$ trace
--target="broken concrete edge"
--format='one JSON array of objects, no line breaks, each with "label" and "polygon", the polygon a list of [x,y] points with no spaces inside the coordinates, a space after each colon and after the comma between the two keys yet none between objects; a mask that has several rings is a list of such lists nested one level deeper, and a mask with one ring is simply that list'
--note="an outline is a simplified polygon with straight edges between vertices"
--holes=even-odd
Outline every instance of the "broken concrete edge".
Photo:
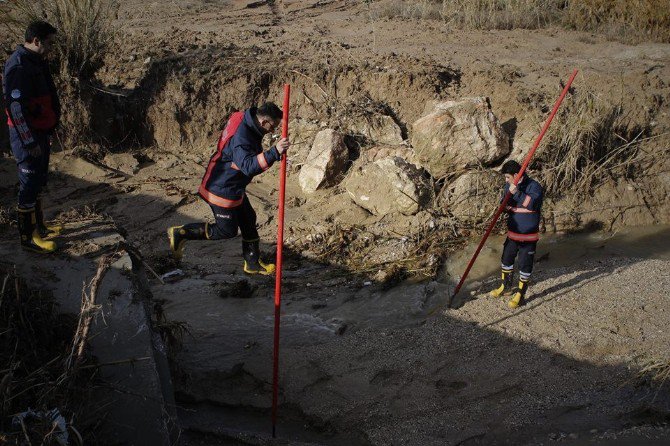
[{"label": "broken concrete edge", "polygon": [[166,347],[152,320],[151,297],[141,261],[125,249],[117,261],[112,264],[99,287],[97,302],[100,307],[100,314],[91,330],[89,344],[91,352],[101,365],[100,376],[105,385],[103,390],[94,393],[99,405],[106,405],[104,421],[97,435],[105,443],[132,445],[179,445],[180,428],[178,423],[173,389]]},{"label": "broken concrete edge", "polygon": [[157,371],[165,404],[165,412],[170,422],[168,426],[171,442],[174,445],[178,444],[181,433],[177,416],[175,394],[172,379],[171,369],[168,355],[169,351],[154,323],[154,319],[150,316],[154,313],[151,304],[153,297],[143,261],[132,254],[130,257],[133,263],[137,288],[141,291],[141,301],[144,307],[147,319],[150,323],[152,336],[152,343]]}]

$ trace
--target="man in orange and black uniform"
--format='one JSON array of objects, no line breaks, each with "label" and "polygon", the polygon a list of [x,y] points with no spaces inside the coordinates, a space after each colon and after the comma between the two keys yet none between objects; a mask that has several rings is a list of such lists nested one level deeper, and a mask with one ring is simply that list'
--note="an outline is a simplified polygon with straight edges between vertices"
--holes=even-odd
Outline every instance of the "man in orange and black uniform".
[{"label": "man in orange and black uniform", "polygon": [[264,135],[273,132],[281,125],[283,113],[275,103],[266,103],[261,106],[233,113],[230,118],[220,137],[215,154],[211,158],[199,189],[199,194],[210,206],[214,215],[215,224],[205,223],[193,223],[168,228],[168,235],[173,256],[177,259],[182,258],[184,245],[187,240],[212,240],[234,238],[240,229],[243,240],[244,272],[251,274],[269,275],[275,271],[275,264],[265,264],[260,258],[259,237],[256,226],[256,214],[245,193],[246,186],[250,183],[253,177],[267,170],[275,162],[281,159],[282,154],[289,148],[289,141],[284,138],[280,139],[275,146],[263,152],[262,141]]},{"label": "man in orange and black uniform", "polygon": [[47,227],[44,222],[39,194],[47,184],[50,149],[50,138],[60,119],[60,105],[56,89],[46,58],[54,43],[56,29],[46,22],[38,21],[30,24],[26,31],[24,44],[19,46],[7,61],[4,68],[3,89],[12,151],[17,163],[19,180],[18,209],[18,220],[22,247],[42,253],[48,253],[56,250],[56,243],[45,239],[59,234],[62,228],[54,226]]},{"label": "man in orange and black uniform", "polygon": [[[506,183],[503,192],[503,197],[508,191],[512,194],[505,209],[508,213],[508,232],[502,255],[502,281],[498,288],[489,293],[493,297],[514,294],[508,304],[509,308],[516,308],[523,304],[533,268],[534,257],[539,237],[539,229],[543,196],[542,186],[536,181],[524,174],[516,186],[513,183],[514,178],[522,168],[516,161],[511,160],[504,163],[501,170],[505,177]],[[512,281],[514,264],[518,254],[519,268],[519,284],[517,290],[513,289]]]}]

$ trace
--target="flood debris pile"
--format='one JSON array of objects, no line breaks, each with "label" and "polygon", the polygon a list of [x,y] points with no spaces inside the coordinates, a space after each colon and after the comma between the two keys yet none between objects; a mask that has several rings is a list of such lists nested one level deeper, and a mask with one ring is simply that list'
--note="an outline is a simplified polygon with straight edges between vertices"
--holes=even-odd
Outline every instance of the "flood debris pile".
[{"label": "flood debris pile", "polygon": [[[345,138],[323,138],[336,130],[324,129],[316,133],[308,156],[300,170],[300,185],[306,196],[306,208],[310,208],[312,199],[322,197],[314,193],[318,190],[334,193],[342,200],[342,211],[309,228],[289,227],[288,245],[303,255],[346,266],[351,270],[372,275],[384,283],[394,283],[399,277],[414,276],[434,277],[447,252],[459,246],[463,237],[482,225],[498,202],[499,175],[488,169],[501,163],[511,153],[511,141],[493,113],[488,98],[473,97],[460,100],[438,102],[411,125],[412,137],[393,141],[388,138],[394,126],[400,133],[400,127],[392,120],[384,120],[372,113],[358,124],[367,138],[356,142],[357,152],[349,150],[350,163],[346,164],[327,161],[341,158],[341,140],[354,141],[358,127],[339,130],[345,132]],[[345,215],[353,207],[363,210],[354,224],[347,224]],[[301,141],[309,139],[303,131],[304,126],[298,126],[295,137]],[[324,182],[323,178],[342,179],[338,182]]]},{"label": "flood debris pile", "polygon": [[73,338],[78,325],[75,316],[59,313],[56,302],[50,292],[29,287],[27,281],[17,275],[11,266],[0,264],[1,285],[0,294],[0,377],[0,443],[11,445],[28,444],[59,445],[68,444],[72,445],[83,444],[79,429],[85,424],[81,417],[84,400],[90,380],[90,375],[75,372],[66,365],[73,347]]},{"label": "flood debris pile", "polygon": [[[335,130],[321,126],[315,137],[313,126],[296,120],[295,137],[301,144],[313,145],[300,169],[300,185],[305,196],[307,212],[322,210],[309,202],[342,198],[342,209],[327,213],[326,220],[310,226],[289,228],[289,245],[306,255],[344,265],[358,271],[372,271],[383,276],[400,267],[429,277],[437,271],[436,265],[470,233],[481,231],[496,209],[500,199],[501,176],[497,169],[508,159],[522,160],[528,148],[513,147],[514,134],[494,115],[490,97],[465,97],[460,99],[427,102],[425,113],[406,126],[393,120],[383,120],[379,110],[370,109],[367,119],[360,119],[358,126],[346,125]],[[658,154],[668,155],[667,135],[658,133],[643,121],[636,120],[621,104],[611,104],[595,95],[591,87],[587,85],[570,93],[547,140],[528,172],[549,190],[541,231],[573,231],[597,221],[607,222],[610,230],[617,223],[631,224],[658,223],[658,211],[667,207],[664,198],[670,190],[670,184],[662,168],[653,161]],[[349,163],[331,162],[341,158],[341,140],[349,142]],[[343,197],[348,198],[365,212],[352,217]],[[650,197],[643,202],[630,194],[643,189]],[[394,128],[406,136],[392,142],[388,137]],[[326,140],[322,136],[339,130],[343,138]],[[621,191],[622,199],[613,203],[611,190]],[[347,212],[357,224],[343,224]]]}]

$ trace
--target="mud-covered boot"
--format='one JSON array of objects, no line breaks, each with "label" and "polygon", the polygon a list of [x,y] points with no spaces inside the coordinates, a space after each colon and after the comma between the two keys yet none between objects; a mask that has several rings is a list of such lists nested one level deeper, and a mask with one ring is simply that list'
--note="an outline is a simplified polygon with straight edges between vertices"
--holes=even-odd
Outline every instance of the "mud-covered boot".
[{"label": "mud-covered boot", "polygon": [[245,273],[251,274],[272,275],[275,271],[275,265],[271,263],[266,264],[260,259],[259,239],[251,241],[242,240],[243,249],[244,265],[243,269]]},{"label": "mud-covered boot", "polygon": [[37,228],[42,238],[48,238],[55,237],[60,235],[63,229],[63,225],[46,225],[44,218],[42,206],[41,199],[38,198],[35,205],[35,212],[36,216]]},{"label": "mud-covered boot", "polygon": [[167,230],[172,255],[174,259],[179,260],[183,257],[183,250],[187,240],[204,240],[208,238],[207,233],[207,223],[192,223],[187,225],[169,227]]},{"label": "mud-covered boot", "polygon": [[513,280],[513,271],[511,270],[503,269],[501,273],[501,282],[498,288],[497,288],[489,292],[490,297],[498,298],[505,295],[511,295],[513,291],[512,278]]},{"label": "mud-covered boot", "polygon": [[525,303],[525,297],[529,283],[529,280],[525,280],[521,279],[519,282],[518,290],[514,294],[512,298],[508,303],[508,306],[513,309],[517,308]]},{"label": "mud-covered boot", "polygon": [[18,208],[18,222],[21,244],[22,247],[38,253],[51,253],[57,250],[55,242],[43,240],[37,228],[37,222],[35,208],[26,209]]}]

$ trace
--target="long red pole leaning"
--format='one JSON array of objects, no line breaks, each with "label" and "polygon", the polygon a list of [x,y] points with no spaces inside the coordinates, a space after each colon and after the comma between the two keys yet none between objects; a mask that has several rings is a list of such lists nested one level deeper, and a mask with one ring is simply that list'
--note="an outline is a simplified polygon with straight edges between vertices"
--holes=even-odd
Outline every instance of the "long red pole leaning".
[{"label": "long red pole leaning", "polygon": [[[282,154],[281,163],[279,194],[278,225],[276,264],[275,297],[274,304],[274,344],[273,367],[273,388],[272,411],[272,437],[276,438],[276,428],[278,397],[279,344],[280,324],[281,291],[282,277],[283,245],[284,221],[285,191],[287,162],[287,153]],[[282,138],[288,138],[289,105],[290,103],[290,85],[286,84],[284,87],[284,94],[282,128]]]},{"label": "long red pole leaning", "polygon": [[[544,125],[538,137],[524,161],[519,172],[514,179],[515,186],[523,175],[548,128],[555,116],[561,104],[578,72],[575,68],[572,74],[555,104],[551,113],[548,119]],[[452,298],[459,292],[479,254],[499,218],[506,206],[511,196],[511,192],[508,192],[501,203],[468,265],[453,293]]]}]

